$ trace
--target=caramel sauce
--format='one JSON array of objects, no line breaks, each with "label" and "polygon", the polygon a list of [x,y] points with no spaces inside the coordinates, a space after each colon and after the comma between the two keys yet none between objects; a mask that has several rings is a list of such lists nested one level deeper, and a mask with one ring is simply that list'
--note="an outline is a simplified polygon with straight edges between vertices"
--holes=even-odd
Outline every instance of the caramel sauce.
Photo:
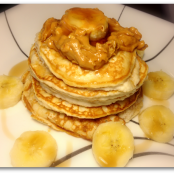
[{"label": "caramel sauce", "polygon": [[147,150],[151,147],[152,143],[152,141],[146,140],[141,143],[137,145],[135,145],[134,153],[137,154],[135,153],[139,153],[143,152]]},{"label": "caramel sauce", "polygon": [[9,130],[7,126],[7,119],[6,115],[5,110],[2,110],[1,113],[1,119],[2,129],[4,133],[6,136],[7,137],[12,140],[13,140],[14,142],[15,138]]},{"label": "caramel sauce", "polygon": [[28,67],[28,60],[25,60],[17,64],[11,68],[8,74],[10,76],[15,76],[19,77],[27,71]]},{"label": "caramel sauce", "polygon": [[[72,154],[73,148],[72,144],[69,140],[66,145],[66,155],[70,154],[71,152]],[[57,167],[70,167],[71,162],[71,158],[69,159],[68,159],[62,163],[56,166]]]},{"label": "caramel sauce", "polygon": [[144,41],[140,41],[142,36],[137,29],[133,27],[127,28],[122,27],[115,19],[107,18],[104,13],[97,9],[83,8],[73,8],[68,10],[67,10],[65,14],[60,21],[54,18],[50,18],[45,22],[41,31],[41,36],[40,38],[42,42],[45,42],[50,49],[54,49],[56,51],[61,51],[63,55],[73,63],[77,64],[81,67],[85,69],[92,70],[96,70],[100,68],[107,63],[110,58],[117,54],[118,50],[131,52],[136,49],[143,50],[148,46]]}]

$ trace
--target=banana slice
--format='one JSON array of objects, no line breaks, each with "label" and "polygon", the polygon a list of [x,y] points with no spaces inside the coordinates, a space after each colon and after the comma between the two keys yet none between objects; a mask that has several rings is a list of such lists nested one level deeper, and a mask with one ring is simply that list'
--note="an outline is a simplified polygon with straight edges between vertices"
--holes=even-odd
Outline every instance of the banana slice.
[{"label": "banana slice", "polygon": [[174,79],[164,72],[162,71],[155,71],[157,72],[152,72],[148,73],[148,77],[146,81],[144,82],[143,87],[143,91],[145,95],[151,98],[161,100],[165,100],[171,97],[174,91]]},{"label": "banana slice", "polygon": [[172,140],[174,132],[174,115],[172,111],[168,108],[164,106],[160,105],[154,105],[144,110],[139,116],[139,123],[141,128],[147,137],[155,141],[163,143],[170,142],[168,141]]},{"label": "banana slice", "polygon": [[0,109],[4,109],[10,107],[11,107],[18,103],[18,102],[21,98],[21,96],[23,89],[23,84],[20,79],[21,78],[11,76],[1,75],[0,78]]},{"label": "banana slice", "polygon": [[18,139],[17,138],[12,149],[10,153],[11,160],[12,166],[17,167],[49,167],[55,159],[57,154],[57,144],[55,140],[48,132],[42,131],[26,131],[28,132],[24,132]]},{"label": "banana slice", "polygon": [[126,126],[119,122],[108,122],[100,125],[96,130],[93,136],[92,149],[95,158],[99,165],[103,167],[123,167],[128,163],[129,159],[133,156],[134,146],[134,140],[133,136],[131,132]]}]

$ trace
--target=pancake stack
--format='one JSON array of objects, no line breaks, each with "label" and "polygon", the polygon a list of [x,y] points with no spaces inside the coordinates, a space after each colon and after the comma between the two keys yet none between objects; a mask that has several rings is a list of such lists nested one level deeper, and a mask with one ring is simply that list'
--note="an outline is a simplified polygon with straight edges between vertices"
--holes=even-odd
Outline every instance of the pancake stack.
[{"label": "pancake stack", "polygon": [[125,124],[137,115],[143,105],[143,96],[141,87],[146,79],[148,68],[147,64],[140,57],[147,46],[141,39],[141,35],[135,27],[125,28],[121,27],[115,19],[107,18],[104,13],[97,9],[89,9],[73,8],[66,11],[60,20],[49,18],[44,24],[41,30],[37,35],[34,43],[31,49],[28,61],[29,70],[22,78],[25,87],[22,97],[24,104],[31,113],[33,118],[59,131],[63,131],[74,136],[86,139],[91,140],[94,132],[101,123],[112,121],[119,121]]}]

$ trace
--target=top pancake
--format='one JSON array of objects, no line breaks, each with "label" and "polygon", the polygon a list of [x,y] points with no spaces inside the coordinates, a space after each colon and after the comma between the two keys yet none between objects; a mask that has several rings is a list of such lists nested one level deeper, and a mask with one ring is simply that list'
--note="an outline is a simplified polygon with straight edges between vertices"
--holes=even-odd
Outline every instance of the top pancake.
[{"label": "top pancake", "polygon": [[124,83],[130,76],[135,65],[136,55],[136,51],[133,52],[119,51],[117,55],[109,59],[108,63],[99,69],[94,71],[90,70],[86,70],[75,64],[70,61],[64,57],[58,52],[53,49],[50,49],[45,43],[40,41],[41,37],[41,33],[39,33],[36,39],[35,46],[40,59],[42,59],[45,63],[49,69],[57,78],[61,79],[68,85],[76,87],[88,88],[92,88],[96,89],[99,88],[103,88],[103,90],[112,90],[119,85]]},{"label": "top pancake", "polygon": [[138,56],[137,58],[135,66],[131,75],[126,81],[124,84],[118,86],[116,90],[112,91],[108,91],[80,88],[72,87],[66,84],[51,73],[44,63],[39,58],[36,52],[34,47],[31,48],[29,60],[28,62],[32,76],[38,80],[41,84],[42,88],[53,95],[64,100],[66,100],[71,103],[88,107],[104,105],[108,105],[115,102],[119,100],[123,100],[131,95],[136,92],[137,89],[142,85],[144,81],[148,71],[148,67],[146,63],[141,59]]}]

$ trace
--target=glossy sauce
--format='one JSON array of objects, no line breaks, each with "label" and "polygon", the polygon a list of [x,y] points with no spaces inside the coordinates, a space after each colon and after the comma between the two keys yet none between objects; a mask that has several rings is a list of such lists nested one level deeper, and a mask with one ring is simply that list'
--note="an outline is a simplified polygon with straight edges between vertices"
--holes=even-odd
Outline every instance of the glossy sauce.
[{"label": "glossy sauce", "polygon": [[17,64],[11,68],[8,74],[10,76],[15,76],[19,77],[27,71],[28,67],[28,60],[25,60]]},{"label": "glossy sauce", "polygon": [[139,153],[144,152],[150,148],[152,144],[152,141],[146,140],[144,140],[144,141],[137,145],[135,145],[134,153]]},{"label": "glossy sauce", "polygon": [[[69,140],[66,145],[66,155],[67,155],[73,152],[73,147],[71,142]],[[56,166],[57,167],[70,167],[71,163],[71,159],[72,158],[68,159],[62,163]]]},{"label": "glossy sauce", "polygon": [[4,133],[6,136],[7,137],[11,140],[13,140],[14,142],[15,138],[9,130],[7,124],[7,118],[5,110],[1,110],[1,119],[2,129]]}]

